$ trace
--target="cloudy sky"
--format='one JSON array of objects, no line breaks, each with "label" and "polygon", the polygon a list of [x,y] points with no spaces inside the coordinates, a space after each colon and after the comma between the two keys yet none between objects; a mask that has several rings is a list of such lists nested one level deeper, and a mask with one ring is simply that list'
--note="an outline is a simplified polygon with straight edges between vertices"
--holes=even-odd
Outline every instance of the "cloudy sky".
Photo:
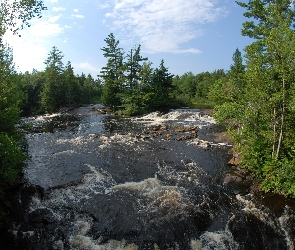
[{"label": "cloudy sky", "polygon": [[232,62],[232,55],[237,47],[241,50],[252,41],[248,38],[241,36],[240,31],[242,27],[242,23],[246,20],[243,16],[244,10],[232,0],[87,0],[45,0],[44,3],[48,10],[44,11],[41,19],[31,20],[32,26],[23,30],[20,37],[7,33],[4,38],[13,49],[15,64],[21,72],[29,71],[33,69],[44,70],[44,62],[53,46],[57,47],[64,55],[64,63],[71,62],[76,74],[90,73],[95,77],[99,74],[101,67],[105,66],[106,61],[101,50],[105,45],[104,39],[111,33],[120,41],[120,46],[126,52],[140,44],[142,56],[147,57],[153,63],[153,67],[158,67],[161,59],[164,59],[165,66],[169,68],[169,73],[181,75],[190,71],[195,74],[207,71],[211,72],[217,69],[223,69],[227,70]]}]

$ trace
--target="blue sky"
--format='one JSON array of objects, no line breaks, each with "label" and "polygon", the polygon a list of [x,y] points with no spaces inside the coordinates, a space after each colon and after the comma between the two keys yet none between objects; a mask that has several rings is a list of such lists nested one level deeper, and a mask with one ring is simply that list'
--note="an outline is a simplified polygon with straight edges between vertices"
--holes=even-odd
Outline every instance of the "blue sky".
[{"label": "blue sky", "polygon": [[45,70],[44,62],[53,46],[57,47],[64,55],[64,63],[71,62],[76,74],[90,73],[95,77],[99,74],[101,67],[105,66],[106,61],[100,49],[105,46],[104,39],[112,32],[126,53],[139,44],[141,45],[141,54],[152,62],[154,68],[159,66],[161,59],[164,59],[165,66],[169,68],[169,72],[175,75],[181,75],[190,71],[196,74],[206,71],[212,72],[217,69],[223,69],[228,70],[232,61],[232,55],[237,47],[242,51],[245,46],[252,42],[249,38],[241,36],[242,23],[246,20],[243,16],[244,9],[237,5],[234,0],[90,0],[45,0],[44,3],[48,10],[44,11],[42,19],[32,19],[30,28],[26,28],[20,32],[20,37],[7,33],[4,38],[13,49],[15,64],[20,72],[30,71],[34,68],[38,70]]}]

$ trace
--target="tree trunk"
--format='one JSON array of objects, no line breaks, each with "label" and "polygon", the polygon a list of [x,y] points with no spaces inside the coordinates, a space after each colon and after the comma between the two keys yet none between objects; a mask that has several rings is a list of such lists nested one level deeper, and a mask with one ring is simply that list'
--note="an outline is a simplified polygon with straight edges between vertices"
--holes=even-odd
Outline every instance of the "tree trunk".
[{"label": "tree trunk", "polygon": [[282,111],[281,118],[281,122],[280,133],[278,145],[276,154],[276,158],[277,160],[280,152],[283,136],[284,119],[285,111],[285,80],[283,76],[283,87],[282,85],[283,89],[282,90],[283,94]]},{"label": "tree trunk", "polygon": [[273,124],[273,142],[272,153],[272,157],[276,156],[275,155],[275,151],[276,137],[276,108],[274,107],[273,115],[274,119]]}]

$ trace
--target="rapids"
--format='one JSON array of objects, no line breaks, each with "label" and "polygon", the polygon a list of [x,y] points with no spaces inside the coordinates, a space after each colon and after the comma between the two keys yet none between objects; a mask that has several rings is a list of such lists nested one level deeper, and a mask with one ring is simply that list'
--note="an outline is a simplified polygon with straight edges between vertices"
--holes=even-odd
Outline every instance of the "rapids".
[{"label": "rapids", "polygon": [[213,118],[200,109],[178,109],[165,113],[155,112],[144,116],[132,118],[119,118],[105,111],[101,105],[93,105],[88,107],[66,110],[58,114],[36,117],[24,118],[20,128],[26,131],[29,158],[24,173],[26,183],[23,188],[29,191],[29,195],[23,191],[19,191],[19,202],[25,210],[22,219],[12,223],[11,232],[15,240],[14,249],[79,249],[83,250],[110,249],[272,249],[295,249],[295,208],[294,201],[271,195],[261,194],[251,191],[251,182],[247,176],[240,176],[239,181],[225,181],[225,175],[235,172],[228,164],[231,145],[225,140]]}]

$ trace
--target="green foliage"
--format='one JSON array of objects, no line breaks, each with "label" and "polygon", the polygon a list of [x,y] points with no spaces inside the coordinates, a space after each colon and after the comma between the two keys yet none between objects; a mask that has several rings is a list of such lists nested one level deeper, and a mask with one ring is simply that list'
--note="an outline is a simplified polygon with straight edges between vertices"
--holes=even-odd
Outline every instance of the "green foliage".
[{"label": "green foliage", "polygon": [[44,113],[44,109],[41,106],[41,99],[40,94],[44,86],[45,82],[45,77],[44,72],[40,71],[33,70],[32,73],[26,72],[23,74],[19,74],[19,82],[18,80],[20,90],[21,90],[24,96],[22,100],[20,108],[21,108],[21,115],[24,116],[34,115],[37,114]]},{"label": "green foliage", "polygon": [[15,181],[19,176],[22,171],[22,163],[25,158],[25,156],[13,138],[4,133],[0,133],[0,176],[1,186],[5,185],[9,185]]},{"label": "green foliage", "polygon": [[14,125],[18,120],[20,111],[18,105],[21,98],[21,94],[16,84],[17,79],[16,74],[12,60],[12,50],[6,46],[0,45],[0,105],[0,132],[4,132],[8,133],[13,129]]},{"label": "green foliage", "polygon": [[[100,80],[94,80],[90,74],[86,77],[82,72],[81,76],[74,76],[74,70],[70,62],[68,62],[65,67],[62,61],[63,57],[63,53],[54,46],[51,52],[50,52],[46,61],[45,60],[46,68],[43,74],[43,83],[42,87],[39,92],[40,100],[43,109],[51,113],[58,111],[61,107],[76,106],[80,104],[89,104],[96,100],[100,100],[102,93]],[[105,93],[105,98],[110,98],[110,102],[112,102],[112,97],[110,93]],[[32,83],[28,83],[29,85]]]},{"label": "green foliage", "polygon": [[[5,189],[13,183],[19,176],[22,170],[22,162],[25,158],[19,147],[15,138],[16,133],[14,128],[16,123],[19,121],[19,113],[20,115],[19,105],[22,95],[18,87],[16,74],[12,60],[12,51],[8,46],[0,45],[0,109],[0,193],[3,193]],[[0,204],[2,201],[1,196],[0,198]]]},{"label": "green foliage", "polygon": [[294,160],[290,161],[286,161],[280,162],[272,160],[273,161],[266,162],[262,169],[262,174],[264,178],[261,185],[264,190],[269,192],[270,191],[284,194],[292,197],[295,198],[295,162]]},{"label": "green foliage", "polygon": [[104,86],[102,94],[102,99],[103,103],[115,111],[122,104],[120,96],[122,87],[124,83],[125,77],[123,73],[124,69],[123,60],[123,53],[124,55],[123,49],[118,47],[119,45],[119,41],[115,39],[115,38],[112,32],[104,41],[106,42],[107,46],[101,49],[104,53],[104,57],[108,59],[106,67],[102,67],[101,76],[104,81]]},{"label": "green foliage", "polygon": [[15,125],[18,121],[20,111],[19,107],[20,103],[24,101],[25,94],[20,91],[21,88],[20,79],[17,75],[13,64],[12,51],[9,47],[3,44],[2,38],[6,31],[10,29],[15,34],[25,26],[29,26],[29,21],[35,16],[41,17],[41,11],[45,9],[42,0],[24,0],[18,1],[14,0],[12,1],[0,1],[0,227],[2,227],[4,222],[7,217],[6,211],[10,206],[6,196],[6,192],[14,183],[19,177],[22,171],[22,164],[25,158],[25,156],[19,147],[15,129]]},{"label": "green foliage", "polygon": [[240,52],[237,48],[233,56],[233,60],[234,64],[232,64],[228,73],[225,77],[217,79],[210,87],[208,95],[208,99],[217,105],[221,105],[221,104],[229,102],[233,102],[237,103],[241,102],[241,98],[244,93],[245,79],[245,67],[243,64],[243,60]]},{"label": "green foliage", "polygon": [[36,16],[41,19],[41,12],[47,8],[44,5],[42,0],[22,0],[20,1],[14,0],[12,1],[1,1],[0,4],[0,43],[2,43],[2,37],[7,30],[11,30],[15,34],[26,26],[30,26],[29,22],[32,18]]},{"label": "green foliage", "polygon": [[196,91],[197,83],[196,78],[193,74],[192,72],[188,72],[180,76],[175,76],[172,83],[174,90],[173,95],[174,93],[174,99],[178,100],[181,104],[183,106],[190,106],[192,105],[192,101],[195,95]]},{"label": "green foliage", "polygon": [[51,51],[48,55],[48,57],[45,62],[46,66],[45,75],[45,84],[41,93],[41,103],[44,109],[51,113],[57,111],[61,107],[65,105],[65,101],[66,91],[62,77],[63,77],[64,67],[62,60],[64,56],[61,51],[60,51],[54,46]]},{"label": "green foliage", "polygon": [[[216,117],[219,122],[227,121],[229,131],[233,136],[236,147],[242,154],[242,160],[241,165],[251,170],[262,183],[261,187],[267,191],[273,191],[294,197],[294,153],[293,149],[295,144],[294,113],[294,85],[295,75],[294,71],[295,63],[295,53],[294,49],[295,41],[294,21],[295,13],[291,5],[292,1],[268,1],[250,0],[249,3],[237,3],[247,10],[244,15],[255,20],[248,21],[243,24],[242,34],[255,39],[253,43],[246,47],[247,69],[244,73],[241,56],[236,50],[233,58],[234,62],[229,73],[229,82],[216,82],[209,95],[215,101],[219,94],[223,99],[216,108]],[[231,93],[226,100],[221,93],[231,85]]]},{"label": "green foliage", "polygon": [[207,72],[201,73],[197,75],[196,76],[196,81],[197,83],[195,97],[197,99],[206,99],[208,98],[208,94],[210,91],[210,90],[216,81],[220,80],[223,81],[227,78],[227,75],[225,71],[221,69],[217,70],[215,70],[215,71],[211,73]]},{"label": "green foliage", "polygon": [[172,83],[173,75],[171,75],[168,71],[168,67],[167,69],[164,65],[164,60],[161,60],[160,66],[153,71],[151,85],[151,89],[152,97],[148,106],[152,108],[150,109],[155,109],[163,107],[169,106],[170,100],[170,98],[169,93],[172,88]]},{"label": "green foliage", "polygon": [[142,57],[140,54],[140,45],[135,49],[130,51],[125,58],[128,61],[124,61],[124,51],[119,46],[119,41],[115,39],[114,35],[111,33],[105,40],[107,46],[101,49],[104,53],[104,57],[108,60],[106,66],[102,68],[101,75],[103,85],[102,90],[102,98],[103,104],[115,111],[119,111],[120,114],[130,115],[141,114],[150,110],[158,108],[162,108],[170,105],[171,101],[171,97],[170,93],[172,88],[172,76],[164,65],[164,60],[161,61],[159,68],[153,69],[151,67],[151,63],[147,62],[147,58]]}]

